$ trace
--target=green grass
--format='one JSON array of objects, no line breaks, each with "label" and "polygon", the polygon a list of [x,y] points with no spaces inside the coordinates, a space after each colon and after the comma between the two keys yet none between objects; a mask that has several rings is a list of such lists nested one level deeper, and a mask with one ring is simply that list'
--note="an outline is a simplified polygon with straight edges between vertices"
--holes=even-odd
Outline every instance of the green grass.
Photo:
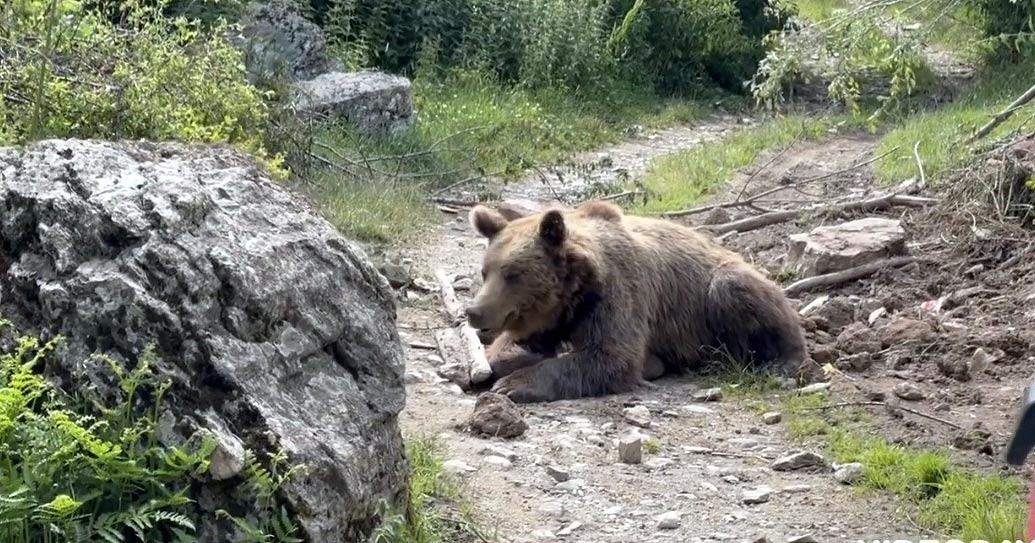
[{"label": "green grass", "polygon": [[1021,538],[1026,509],[1026,503],[1023,485],[1018,479],[973,473],[955,465],[947,452],[917,449],[896,445],[875,434],[869,415],[856,409],[816,409],[830,404],[823,394],[790,395],[781,401],[785,429],[792,438],[802,441],[819,439],[835,462],[861,462],[864,466],[864,476],[856,484],[862,492],[886,492],[915,505],[919,511],[915,521],[922,527],[948,537],[964,540],[1011,541]]},{"label": "green grass", "polygon": [[[913,152],[914,145],[919,142],[918,152],[928,179],[936,178],[954,168],[964,165],[968,159],[967,149],[963,142],[971,133],[990,119],[993,115],[1006,107],[1032,84],[1030,66],[990,67],[961,99],[941,109],[917,113],[903,120],[883,137],[876,154],[891,153],[876,164],[876,171],[882,179],[891,182],[919,176],[919,170]],[[1019,110],[984,140],[989,141],[1016,129],[1026,122],[1030,123],[1032,114],[1031,107]]]},{"label": "green grass", "polygon": [[[419,436],[406,441],[406,455],[409,462],[409,498],[405,513],[394,515],[375,534],[375,543],[441,543],[449,541],[492,540],[491,534],[482,533],[475,525],[473,519],[473,508],[463,498],[458,484],[443,471],[443,452],[441,444],[433,438]],[[457,514],[451,514],[448,510],[455,510]]]},{"label": "green grass", "polygon": [[685,151],[672,154],[657,160],[639,181],[650,197],[645,203],[637,206],[636,212],[653,213],[677,210],[691,206],[725,185],[737,169],[747,166],[756,161],[763,152],[791,144],[797,138],[815,141],[829,137],[829,130],[839,124],[852,122],[849,118],[837,116],[811,118],[799,115],[777,117],[750,128],[739,129],[719,140],[702,144]]},{"label": "green grass", "polygon": [[[339,166],[319,169],[312,177],[311,193],[330,221],[346,234],[366,241],[395,242],[407,239],[426,226],[431,213],[425,201],[430,192],[464,180],[484,175],[512,180],[534,165],[558,161],[578,151],[599,147],[622,139],[634,124],[649,129],[700,119],[706,111],[694,100],[664,101],[634,88],[617,88],[585,97],[553,91],[537,91],[505,86],[473,73],[460,73],[441,80],[415,79],[414,90],[417,119],[410,130],[398,136],[378,139],[357,137],[344,127],[326,127],[315,137],[323,146],[315,152]],[[407,159],[384,159],[401,156]]]},{"label": "green grass", "polygon": [[799,16],[805,19],[815,22],[822,21],[831,17],[836,11],[844,9],[849,6],[845,0],[798,0],[795,3],[798,9]]}]

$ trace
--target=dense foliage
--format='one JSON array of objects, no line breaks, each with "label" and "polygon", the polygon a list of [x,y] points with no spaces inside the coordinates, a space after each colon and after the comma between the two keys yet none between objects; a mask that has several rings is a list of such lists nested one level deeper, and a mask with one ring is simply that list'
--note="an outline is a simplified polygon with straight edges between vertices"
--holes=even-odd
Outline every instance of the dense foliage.
[{"label": "dense foliage", "polygon": [[739,90],[741,83],[750,77],[763,52],[761,37],[782,26],[787,17],[785,11],[765,0],[511,0],[430,0],[422,3],[403,0],[311,0],[312,15],[328,32],[334,42],[354,63],[411,75],[423,50],[432,49],[437,66],[489,70],[505,83],[519,83],[532,87],[559,87],[571,90],[595,89],[618,80],[642,82],[665,94],[686,94],[703,86],[716,85]]}]

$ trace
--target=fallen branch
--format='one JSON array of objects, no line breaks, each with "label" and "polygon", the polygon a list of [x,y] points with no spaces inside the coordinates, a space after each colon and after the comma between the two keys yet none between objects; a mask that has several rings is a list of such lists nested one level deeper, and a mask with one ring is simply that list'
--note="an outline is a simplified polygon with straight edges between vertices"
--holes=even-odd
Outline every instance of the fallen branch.
[{"label": "fallen branch", "polygon": [[459,326],[459,332],[466,346],[468,352],[471,382],[475,384],[481,383],[492,377],[492,371],[487,360],[483,346],[475,330],[467,323],[462,305],[459,301],[448,277],[442,269],[435,269],[435,275],[441,290],[443,304],[454,324]]},{"label": "fallen branch", "polygon": [[784,293],[789,296],[800,294],[816,288],[841,284],[871,275],[887,267],[900,267],[915,261],[915,257],[907,256],[901,256],[874,262],[836,272],[806,278],[795,282],[784,288]]},{"label": "fallen branch", "polygon": [[943,424],[958,430],[962,430],[962,426],[950,421],[923,412],[918,410],[897,404],[892,405],[886,402],[876,401],[857,401],[853,402],[845,402],[821,406],[800,408],[804,411],[827,410],[831,409],[856,406],[864,406],[883,407],[893,409],[898,409],[917,416]]},{"label": "fallen branch", "polygon": [[717,225],[711,225],[698,227],[716,234],[722,234],[732,231],[745,232],[788,221],[808,212],[817,212],[821,213],[832,212],[867,211],[882,210],[897,206],[920,207],[937,203],[937,199],[892,194],[861,201],[837,204],[830,204],[813,206],[797,209],[776,211]]},{"label": "fallen branch", "polygon": [[609,195],[594,199],[596,201],[608,201],[615,200],[628,197],[636,197],[644,195],[644,191],[633,190],[635,191],[627,191]]},{"label": "fallen branch", "polygon": [[708,212],[715,209],[739,207],[750,207],[757,203],[760,199],[780,191],[806,185],[845,173],[866,166],[883,158],[898,149],[898,146],[881,154],[839,170],[805,179],[796,183],[774,187],[743,200],[739,196],[735,201],[696,207],[689,209],[663,213],[662,215],[670,218],[693,215]]},{"label": "fallen branch", "polygon": [[992,132],[998,126],[1004,122],[1018,109],[1033,99],[1035,99],[1035,86],[1032,86],[1005,109],[998,113],[987,123],[979,129],[966,142],[971,143],[982,138]]},{"label": "fallen branch", "polygon": [[920,178],[920,186],[925,188],[926,184],[926,177],[922,161],[920,157],[918,149],[921,140],[917,140],[914,145],[913,150],[914,157],[918,167]]}]

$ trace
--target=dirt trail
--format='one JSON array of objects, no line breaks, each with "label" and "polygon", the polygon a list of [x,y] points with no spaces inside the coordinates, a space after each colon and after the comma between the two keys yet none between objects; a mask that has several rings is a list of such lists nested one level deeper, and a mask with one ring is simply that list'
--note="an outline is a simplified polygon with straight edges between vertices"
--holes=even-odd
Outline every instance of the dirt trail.
[{"label": "dirt trail", "polygon": [[[882,496],[859,497],[826,470],[774,471],[772,460],[800,450],[819,450],[818,444],[802,446],[789,438],[782,423],[768,425],[748,401],[694,402],[693,393],[704,385],[699,378],[663,379],[655,391],[520,407],[530,429],[516,440],[481,439],[456,428],[471,414],[475,400],[436,373],[442,361],[434,349],[434,331],[447,326],[438,293],[409,292],[400,309],[400,329],[408,348],[408,404],[401,421],[406,435],[439,435],[447,448],[450,470],[460,476],[481,520],[496,530],[500,541],[523,542],[557,540],[585,543],[756,541],[853,541],[876,538],[918,540],[932,537],[912,522],[913,506]],[[791,234],[864,216],[897,218],[908,232],[908,252],[932,261],[879,273],[867,279],[800,296],[801,307],[825,295],[830,298],[807,322],[811,349],[844,373],[831,382],[830,393],[836,401],[895,400],[894,387],[907,382],[920,391],[912,407],[936,417],[920,418],[897,411],[870,409],[884,435],[900,444],[950,449],[965,464],[989,471],[1001,471],[1001,451],[1033,359],[1035,313],[1028,309],[1035,290],[1012,287],[1033,273],[1028,236],[1013,227],[960,212],[895,208],[880,213],[805,217],[723,240],[785,284],[795,278],[786,268]],[[713,201],[722,202],[783,186],[784,190],[766,197],[765,208],[778,209],[840,199],[862,199],[881,189],[869,165],[878,139],[869,134],[832,134],[829,139],[765,153],[754,165],[742,169]],[[640,175],[660,156],[715,139],[745,123],[741,118],[717,117],[700,125],[678,127],[577,157],[568,164],[530,173],[523,181],[503,187],[500,199],[534,209],[556,202],[571,204],[600,189]],[[406,252],[417,277],[433,285],[435,267],[456,275],[458,294],[464,299],[476,289],[484,241],[473,232],[462,209]],[[642,465],[618,463],[616,438],[634,427],[622,417],[624,407],[645,406],[652,416],[649,428],[638,430],[657,441],[657,449],[645,454]],[[890,325],[906,318],[925,324],[912,327],[916,335],[888,341]],[[709,219],[734,219],[756,212],[733,207]],[[659,515],[682,515],[677,527],[661,529]],[[555,479],[546,466],[559,467],[565,474]],[[749,504],[752,493],[768,495]],[[970,362],[983,351],[980,367]],[[705,220],[704,213],[685,222]]]}]

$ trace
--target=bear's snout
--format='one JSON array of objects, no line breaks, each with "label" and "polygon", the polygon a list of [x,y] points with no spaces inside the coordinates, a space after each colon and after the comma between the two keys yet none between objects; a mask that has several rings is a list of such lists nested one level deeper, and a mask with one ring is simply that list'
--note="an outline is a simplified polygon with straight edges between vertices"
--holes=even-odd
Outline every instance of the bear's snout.
[{"label": "bear's snout", "polygon": [[483,311],[481,307],[474,305],[468,305],[465,309],[465,315],[472,328],[479,329],[484,329],[483,322]]}]

